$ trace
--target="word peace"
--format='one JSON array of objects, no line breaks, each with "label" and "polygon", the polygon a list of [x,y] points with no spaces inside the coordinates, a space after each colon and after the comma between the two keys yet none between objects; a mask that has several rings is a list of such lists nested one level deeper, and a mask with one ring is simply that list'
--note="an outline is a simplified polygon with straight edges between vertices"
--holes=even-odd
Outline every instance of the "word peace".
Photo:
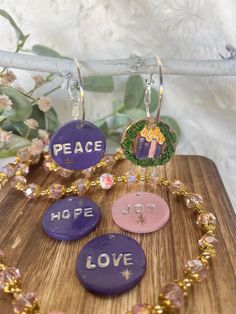
[{"label": "word peace", "polygon": [[87,142],[83,144],[79,141],[73,144],[71,143],[57,144],[53,144],[53,152],[54,156],[57,156],[59,152],[61,152],[65,155],[66,154],[74,154],[83,153],[85,152],[90,153],[94,151],[100,151],[103,149],[102,146],[102,141],[100,140],[96,141],[87,141]]}]

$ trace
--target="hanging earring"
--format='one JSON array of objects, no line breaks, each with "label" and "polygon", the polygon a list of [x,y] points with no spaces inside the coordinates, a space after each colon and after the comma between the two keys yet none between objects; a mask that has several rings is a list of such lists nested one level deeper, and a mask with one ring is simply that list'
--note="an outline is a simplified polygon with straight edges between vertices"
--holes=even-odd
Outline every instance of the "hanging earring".
[{"label": "hanging earring", "polygon": [[176,135],[169,125],[160,120],[160,113],[163,96],[163,78],[161,60],[157,57],[157,61],[159,69],[159,77],[160,81],[159,90],[159,100],[156,117],[151,117],[149,108],[151,101],[151,87],[154,82],[151,73],[149,80],[146,81],[146,88],[144,98],[144,104],[146,112],[146,118],[132,123],[127,127],[122,136],[121,146],[127,159],[136,165],[143,167],[153,166],[153,167],[167,163],[175,152],[176,141],[177,141]]},{"label": "hanging earring", "polygon": [[77,60],[75,60],[77,69],[77,79],[72,78],[72,74],[68,74],[66,80],[66,89],[68,90],[73,106],[72,116],[74,120],[67,123],[60,127],[52,136],[49,145],[49,150],[52,157],[62,168],[73,170],[80,170],[88,168],[99,162],[104,155],[106,147],[106,142],[105,137],[101,130],[91,123],[85,120],[84,91],[82,82],[82,78]]}]

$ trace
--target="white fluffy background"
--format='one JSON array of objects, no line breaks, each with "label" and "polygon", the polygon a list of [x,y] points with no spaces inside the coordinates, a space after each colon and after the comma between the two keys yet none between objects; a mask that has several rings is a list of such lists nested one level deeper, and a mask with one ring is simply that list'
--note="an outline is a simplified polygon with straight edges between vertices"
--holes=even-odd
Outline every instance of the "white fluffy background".
[{"label": "white fluffy background", "polygon": [[[0,6],[9,12],[25,32],[31,34],[27,47],[39,43],[51,46],[63,54],[70,56],[76,56],[82,59],[117,58],[126,57],[133,53],[140,55],[158,55],[165,58],[214,59],[219,59],[219,52],[226,55],[225,46],[228,42],[236,47],[236,0],[112,0],[50,0],[31,1],[21,0],[0,0]],[[163,112],[177,119],[181,127],[182,133],[181,142],[178,147],[178,153],[204,155],[213,160],[217,165],[233,204],[236,204],[235,181],[236,171],[236,99],[236,79],[221,77],[213,78],[172,76],[164,78],[165,90],[165,98]],[[96,95],[88,94],[87,99],[87,116],[92,120],[111,110],[111,100],[123,100],[123,80],[116,78],[116,89],[112,95]],[[0,18],[0,49],[14,50],[15,38],[14,33],[6,21]],[[69,101],[62,91],[53,96],[55,106],[62,120],[69,120]],[[30,84],[29,78],[31,74],[20,72],[20,85],[25,86]]]}]

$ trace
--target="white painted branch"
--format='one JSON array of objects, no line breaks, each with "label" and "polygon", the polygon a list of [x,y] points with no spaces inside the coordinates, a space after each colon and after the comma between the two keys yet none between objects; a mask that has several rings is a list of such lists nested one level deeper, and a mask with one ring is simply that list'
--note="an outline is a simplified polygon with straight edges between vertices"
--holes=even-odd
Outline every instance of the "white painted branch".
[{"label": "white painted branch", "polygon": [[[158,69],[156,57],[147,57],[131,56],[130,58],[109,60],[96,60],[78,61],[81,65],[81,71],[83,75],[126,75],[139,74],[158,73]],[[0,66],[34,71],[56,73],[61,74],[71,73],[76,77],[76,66],[74,60],[71,59],[55,58],[3,51],[0,50]],[[236,76],[236,58],[235,60],[231,54],[231,57],[227,59],[211,60],[176,60],[162,59],[163,71],[164,74],[180,75],[219,76]]]}]

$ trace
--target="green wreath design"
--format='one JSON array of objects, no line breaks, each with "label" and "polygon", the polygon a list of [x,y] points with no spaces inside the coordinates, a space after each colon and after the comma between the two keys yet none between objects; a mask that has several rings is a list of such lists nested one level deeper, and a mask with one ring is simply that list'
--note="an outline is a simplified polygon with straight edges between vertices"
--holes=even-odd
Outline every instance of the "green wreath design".
[{"label": "green wreath design", "polygon": [[146,158],[141,160],[137,159],[133,151],[133,141],[140,131],[143,129],[147,122],[146,120],[141,120],[129,127],[126,132],[126,138],[122,141],[121,146],[127,159],[136,165],[143,167],[163,165],[167,163],[175,152],[175,146],[177,139],[176,134],[171,130],[167,124],[160,120],[157,124],[166,139],[166,143],[167,145],[163,153],[160,158]]}]

